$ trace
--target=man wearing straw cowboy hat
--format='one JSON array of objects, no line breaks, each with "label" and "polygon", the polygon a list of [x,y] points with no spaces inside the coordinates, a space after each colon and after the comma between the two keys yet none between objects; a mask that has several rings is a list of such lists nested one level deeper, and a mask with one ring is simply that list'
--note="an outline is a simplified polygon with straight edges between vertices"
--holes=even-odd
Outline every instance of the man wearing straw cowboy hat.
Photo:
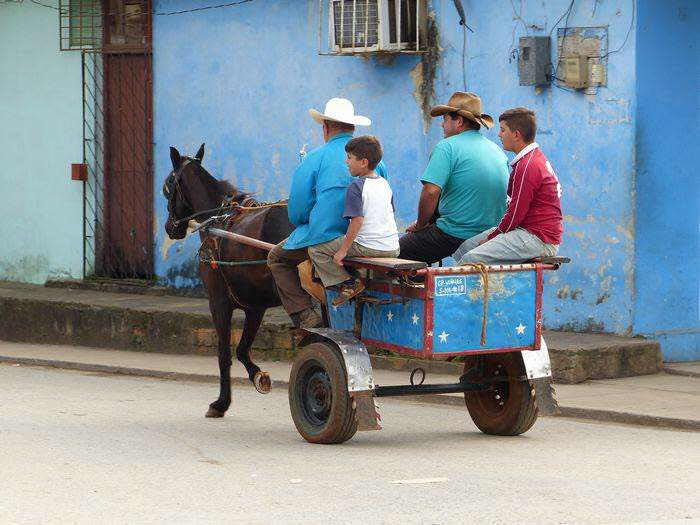
[{"label": "man wearing straw cowboy hat", "polygon": [[[308,110],[313,119],[323,127],[324,145],[308,153],[293,175],[288,207],[289,219],[296,228],[289,236],[270,251],[268,257],[268,266],[275,280],[283,306],[297,327],[308,328],[321,326],[323,320],[314,309],[310,295],[302,288],[297,268],[299,264],[309,258],[307,248],[345,235],[349,221],[342,216],[346,191],[352,179],[345,162],[346,157],[345,146],[351,138],[356,125],[368,126],[372,123],[369,118],[355,114],[353,104],[345,98],[330,98],[323,113],[313,109]],[[381,176],[386,178],[386,169],[381,161],[374,171]]]},{"label": "man wearing straw cowboy hat", "polygon": [[[438,105],[431,109],[431,117],[442,116],[443,139],[433,148],[428,165],[421,179],[423,186],[420,198],[417,219],[407,230],[407,234],[400,239],[400,258],[433,263],[453,254],[464,241],[498,224],[506,208],[506,195],[508,180],[508,159],[497,145],[479,133],[481,126],[488,128],[494,126],[492,117],[482,112],[481,99],[473,93],[455,92],[446,105]],[[437,210],[439,217],[434,224],[431,220]]]}]

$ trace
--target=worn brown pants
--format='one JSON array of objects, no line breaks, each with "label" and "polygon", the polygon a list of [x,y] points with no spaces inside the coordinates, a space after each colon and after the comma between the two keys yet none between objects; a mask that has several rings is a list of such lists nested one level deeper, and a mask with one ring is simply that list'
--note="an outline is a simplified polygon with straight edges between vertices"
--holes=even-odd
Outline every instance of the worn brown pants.
[{"label": "worn brown pants", "polygon": [[268,254],[267,264],[274,278],[281,301],[287,313],[291,315],[302,311],[313,306],[311,296],[302,288],[297,266],[304,261],[310,259],[306,248],[291,250],[287,250],[283,248],[287,238],[275,246]]}]

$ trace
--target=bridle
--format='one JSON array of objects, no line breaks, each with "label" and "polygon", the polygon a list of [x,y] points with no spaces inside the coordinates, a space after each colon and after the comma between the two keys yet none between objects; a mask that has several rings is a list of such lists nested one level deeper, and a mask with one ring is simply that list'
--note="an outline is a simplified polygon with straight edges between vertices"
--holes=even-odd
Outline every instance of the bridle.
[{"label": "bridle", "polygon": [[[181,184],[181,177],[185,167],[196,160],[189,157],[183,157],[184,160],[176,171],[173,171],[166,179],[163,186],[163,192],[168,202],[168,211],[172,214],[174,211],[174,199],[176,194],[178,194],[187,208],[191,210],[194,209],[191,203],[182,189]],[[185,218],[179,220],[173,221],[174,225],[184,222]]]},{"label": "bridle", "polygon": [[[184,204],[189,210],[193,211],[194,207],[191,202],[187,197],[181,186],[181,178],[186,166],[193,162],[201,166],[199,159],[188,157],[182,157],[183,161],[177,171],[172,171],[164,183],[163,193],[168,202],[168,210],[172,217],[174,210],[174,198],[178,193]],[[241,211],[259,207],[259,203],[251,196],[246,196],[241,202],[235,201],[233,195],[225,195],[220,206],[210,209],[195,212],[187,216],[180,219],[172,219],[171,224],[176,227],[180,224],[203,215],[214,213],[216,215],[227,209],[237,208]]]}]

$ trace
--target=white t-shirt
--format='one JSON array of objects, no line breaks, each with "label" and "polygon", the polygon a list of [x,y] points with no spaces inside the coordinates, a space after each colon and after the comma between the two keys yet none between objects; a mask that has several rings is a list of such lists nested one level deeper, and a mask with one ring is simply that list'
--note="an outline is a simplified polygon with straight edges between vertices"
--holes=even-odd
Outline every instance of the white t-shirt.
[{"label": "white t-shirt", "polygon": [[398,232],[394,216],[393,196],[390,185],[384,178],[376,176],[374,177],[356,177],[348,188],[345,201],[344,218],[364,217],[363,223],[355,241],[359,244],[367,248],[386,251],[399,250]]}]

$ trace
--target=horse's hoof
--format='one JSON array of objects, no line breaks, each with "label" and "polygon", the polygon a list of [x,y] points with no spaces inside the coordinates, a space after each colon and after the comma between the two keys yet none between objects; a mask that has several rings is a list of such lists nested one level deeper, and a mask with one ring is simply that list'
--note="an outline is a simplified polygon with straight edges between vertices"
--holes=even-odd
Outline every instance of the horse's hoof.
[{"label": "horse's hoof", "polygon": [[214,408],[210,407],[207,412],[206,411],[205,417],[210,418],[220,418],[224,417],[225,413],[218,410]]},{"label": "horse's hoof", "polygon": [[269,374],[267,372],[257,371],[254,377],[253,382],[256,389],[259,393],[266,394],[270,393],[272,384]]}]

